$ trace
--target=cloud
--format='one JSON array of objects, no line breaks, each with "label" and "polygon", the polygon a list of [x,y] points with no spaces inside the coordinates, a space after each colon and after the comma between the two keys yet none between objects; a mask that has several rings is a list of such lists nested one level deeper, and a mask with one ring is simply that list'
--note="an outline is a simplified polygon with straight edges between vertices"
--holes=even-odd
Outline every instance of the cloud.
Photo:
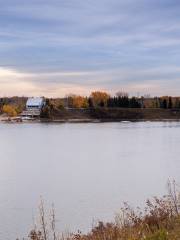
[{"label": "cloud", "polygon": [[[179,2],[175,0],[125,0],[127,1],[119,0],[90,0],[43,0],[32,0],[25,3],[23,0],[7,0],[1,3],[0,16],[1,25],[0,32],[0,72],[1,95],[6,93],[15,95],[17,91],[32,95],[42,93],[54,96],[58,94],[65,94],[65,91],[78,91],[85,94],[95,88],[108,90],[112,92],[121,87],[126,88],[130,91],[148,91],[157,94],[162,94],[169,90],[174,94],[180,92],[180,83],[178,85],[180,57],[179,50],[180,40],[180,18],[179,14],[180,6]],[[21,91],[15,89],[18,84]]]},{"label": "cloud", "polygon": [[[146,93],[154,95],[169,95],[167,94],[177,95],[180,84],[179,78],[180,70],[178,67],[170,66],[163,66],[160,68],[148,68],[143,70],[135,68],[134,67],[133,72],[131,68],[113,69],[108,69],[100,71],[81,71],[37,72],[24,72],[16,69],[0,68],[0,95],[4,96],[17,95],[37,96],[42,95],[50,97],[63,97],[68,94],[71,93],[83,95],[88,95],[95,90],[102,90],[110,92],[111,94],[115,94],[119,90],[123,90],[128,92],[132,95],[139,93],[141,95]],[[169,79],[171,78],[176,85],[176,88],[173,88]]]}]

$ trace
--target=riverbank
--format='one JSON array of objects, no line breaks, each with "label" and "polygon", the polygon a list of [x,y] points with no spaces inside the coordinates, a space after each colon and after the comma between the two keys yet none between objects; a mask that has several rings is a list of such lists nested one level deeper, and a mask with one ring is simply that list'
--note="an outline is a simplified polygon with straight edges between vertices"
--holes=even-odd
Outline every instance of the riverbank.
[{"label": "riverbank", "polygon": [[164,109],[142,108],[144,109],[138,108],[86,108],[82,109],[74,108],[67,108],[69,109],[52,110],[48,116],[42,116],[38,118],[28,118],[19,116],[15,117],[10,117],[3,115],[0,116],[0,121],[7,122],[48,122],[63,123],[67,122],[72,123],[88,123],[107,122],[111,122],[134,121],[180,121],[180,109]]},{"label": "riverbank", "polygon": [[148,108],[150,109],[132,108],[102,108],[80,109],[76,109],[70,108],[72,109],[64,109],[56,111],[51,111],[51,112],[48,118],[41,118],[41,120],[50,121],[61,121],[80,122],[78,121],[87,122],[92,122],[96,121],[103,122],[113,122],[124,121],[149,121],[170,120],[180,120],[180,109],[156,109]]}]

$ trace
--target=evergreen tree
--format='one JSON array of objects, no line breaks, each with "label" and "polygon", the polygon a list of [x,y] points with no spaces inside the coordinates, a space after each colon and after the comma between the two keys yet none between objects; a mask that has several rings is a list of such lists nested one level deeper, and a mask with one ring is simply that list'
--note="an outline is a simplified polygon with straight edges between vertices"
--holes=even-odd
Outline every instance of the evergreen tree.
[{"label": "evergreen tree", "polygon": [[162,103],[162,107],[165,109],[167,109],[167,100],[165,98]]},{"label": "evergreen tree", "polygon": [[169,97],[168,106],[169,109],[171,109],[173,104],[172,103],[172,99],[173,98]]},{"label": "evergreen tree", "polygon": [[93,104],[92,97],[91,99],[89,96],[88,101],[89,108],[93,108],[94,107]]}]

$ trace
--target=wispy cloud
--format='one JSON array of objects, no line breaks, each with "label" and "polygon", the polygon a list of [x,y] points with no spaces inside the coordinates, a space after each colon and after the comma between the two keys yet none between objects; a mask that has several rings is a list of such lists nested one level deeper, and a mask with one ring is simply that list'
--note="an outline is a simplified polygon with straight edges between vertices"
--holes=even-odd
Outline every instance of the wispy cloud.
[{"label": "wispy cloud", "polygon": [[[124,88],[132,92],[149,92],[153,94],[163,94],[169,90],[169,94],[177,94],[180,89],[179,78],[180,50],[180,18],[179,13],[180,5],[178,0],[125,0],[90,0],[43,0],[33,0],[25,2],[21,0],[6,0],[1,3],[0,14],[0,67],[0,94],[30,94],[38,94],[55,96],[74,91],[86,94],[94,88],[105,89],[113,92],[117,89]],[[16,87],[18,83],[20,87],[18,91]]]},{"label": "wispy cloud", "polygon": [[[180,72],[180,68],[172,66],[163,66],[158,68],[149,68],[143,69],[137,68],[131,69],[133,68],[109,69],[98,71],[70,71],[32,72],[26,72],[15,69],[4,68],[0,68],[0,83],[1,87],[0,91],[0,95],[21,95],[35,96],[39,95],[61,97],[69,93],[72,93],[85,95],[89,95],[91,91],[98,90],[104,90],[114,94],[119,90],[127,91],[133,95],[140,94],[165,95],[170,93],[174,95],[178,95],[178,90],[180,86],[179,76]],[[175,89],[171,84],[170,78],[177,87]]]}]

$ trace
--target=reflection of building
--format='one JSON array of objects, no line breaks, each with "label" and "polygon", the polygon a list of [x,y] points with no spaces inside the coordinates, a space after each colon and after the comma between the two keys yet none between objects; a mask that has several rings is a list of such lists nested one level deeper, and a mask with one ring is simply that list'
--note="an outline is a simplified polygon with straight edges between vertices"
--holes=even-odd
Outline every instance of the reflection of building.
[{"label": "reflection of building", "polygon": [[25,116],[32,117],[36,117],[40,116],[41,111],[45,103],[45,101],[43,97],[34,97],[32,98],[28,98],[26,105],[26,110],[22,112],[22,114],[20,115]]}]

